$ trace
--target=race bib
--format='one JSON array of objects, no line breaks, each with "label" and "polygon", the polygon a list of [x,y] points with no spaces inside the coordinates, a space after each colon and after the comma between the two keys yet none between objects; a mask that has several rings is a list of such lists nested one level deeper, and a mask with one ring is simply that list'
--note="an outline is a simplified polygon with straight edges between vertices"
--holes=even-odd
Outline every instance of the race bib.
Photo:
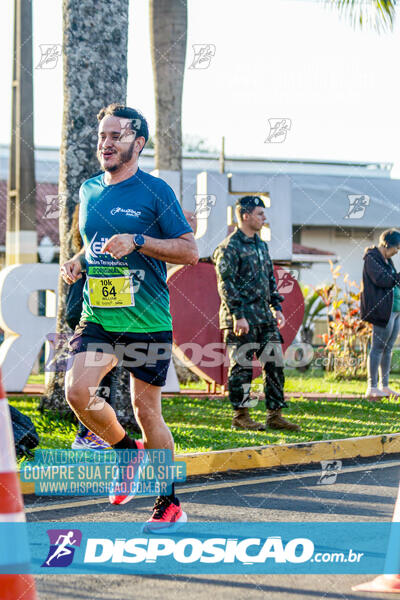
[{"label": "race bib", "polygon": [[88,283],[89,299],[91,307],[112,308],[130,307],[135,305],[133,288],[131,276],[127,275],[107,277],[96,277],[88,276]]}]

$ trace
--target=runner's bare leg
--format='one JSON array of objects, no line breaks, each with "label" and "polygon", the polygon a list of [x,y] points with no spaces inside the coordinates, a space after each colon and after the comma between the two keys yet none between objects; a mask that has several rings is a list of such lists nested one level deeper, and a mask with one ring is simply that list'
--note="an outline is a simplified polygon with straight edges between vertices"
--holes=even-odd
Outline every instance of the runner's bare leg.
[{"label": "runner's bare leg", "polygon": [[[86,366],[95,364],[96,352],[83,352],[74,355],[72,367],[66,372],[65,385],[66,399],[74,412],[87,428],[111,445],[118,443],[125,435],[125,431],[118,421],[114,409],[103,399],[99,398],[91,401],[89,388],[97,388],[102,379],[118,362],[117,357],[111,354],[103,354],[102,366]],[[104,360],[109,356],[109,361]]]},{"label": "runner's bare leg", "polygon": [[162,416],[161,393],[161,387],[152,385],[136,378],[131,373],[131,396],[137,422],[142,430],[143,436],[143,440],[145,448],[161,449],[170,449],[173,457],[174,445],[173,437]]}]

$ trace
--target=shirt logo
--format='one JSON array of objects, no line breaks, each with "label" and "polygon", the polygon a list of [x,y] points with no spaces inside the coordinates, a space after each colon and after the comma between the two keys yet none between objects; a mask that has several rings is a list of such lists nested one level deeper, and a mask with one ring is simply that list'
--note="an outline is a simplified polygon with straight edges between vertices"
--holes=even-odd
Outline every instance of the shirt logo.
[{"label": "shirt logo", "polygon": [[102,248],[105,243],[108,242],[109,238],[103,237],[96,241],[96,239],[98,232],[96,232],[86,248],[86,258],[90,263],[90,259],[96,259]]},{"label": "shirt logo", "polygon": [[127,216],[135,217],[137,218],[141,215],[141,211],[137,211],[130,208],[126,209],[119,207],[114,207],[110,212],[111,215],[114,215],[118,213],[122,213],[126,215]]}]

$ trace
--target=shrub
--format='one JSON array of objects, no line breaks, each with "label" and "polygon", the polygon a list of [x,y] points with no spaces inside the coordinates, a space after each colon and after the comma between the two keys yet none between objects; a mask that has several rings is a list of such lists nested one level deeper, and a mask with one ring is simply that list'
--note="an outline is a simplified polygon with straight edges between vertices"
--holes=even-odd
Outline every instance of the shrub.
[{"label": "shrub", "polygon": [[[368,323],[361,320],[360,315],[360,290],[355,281],[349,281],[349,274],[340,275],[341,265],[334,267],[330,260],[333,283],[316,289],[327,307],[328,321],[328,333],[321,336],[325,346],[324,350],[328,359],[327,361],[326,370],[332,372],[336,378],[356,377],[365,374],[367,365],[368,347],[373,327]],[[339,278],[343,279],[339,286]]]}]

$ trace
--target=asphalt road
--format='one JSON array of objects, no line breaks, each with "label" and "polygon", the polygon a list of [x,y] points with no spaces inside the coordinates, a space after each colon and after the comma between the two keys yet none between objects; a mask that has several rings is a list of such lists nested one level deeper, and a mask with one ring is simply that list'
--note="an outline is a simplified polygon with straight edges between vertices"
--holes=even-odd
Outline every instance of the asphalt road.
[{"label": "asphalt road", "polygon": [[[233,473],[222,476],[192,480],[179,488],[179,496],[191,521],[284,521],[289,522],[324,521],[391,521],[400,478],[400,460],[380,460],[347,463],[338,474],[336,482],[329,485],[320,485],[321,470],[287,469]],[[163,600],[178,599],[249,600],[266,597],[270,600],[354,600],[366,597],[377,599],[389,597],[382,594],[364,594],[352,592],[351,586],[369,577],[329,575],[225,575],[167,576],[73,575],[66,574],[60,575],[36,576],[39,600],[127,600],[140,599]],[[72,521],[83,522],[110,521],[132,521],[141,522],[147,519],[152,505],[152,498],[136,498],[125,506],[115,507],[102,499],[39,499],[31,496],[25,499],[28,521]]]}]

